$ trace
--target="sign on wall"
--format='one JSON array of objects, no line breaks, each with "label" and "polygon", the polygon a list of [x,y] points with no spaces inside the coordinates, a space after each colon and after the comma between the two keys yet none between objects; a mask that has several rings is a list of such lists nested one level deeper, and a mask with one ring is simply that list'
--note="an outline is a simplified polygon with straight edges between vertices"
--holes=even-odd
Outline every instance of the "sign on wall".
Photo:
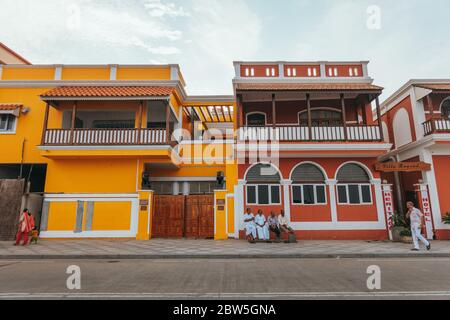
[{"label": "sign on wall", "polygon": [[423,162],[390,162],[386,163],[379,163],[375,165],[375,169],[376,171],[385,172],[419,172],[430,171],[431,169],[431,164],[430,164]]}]

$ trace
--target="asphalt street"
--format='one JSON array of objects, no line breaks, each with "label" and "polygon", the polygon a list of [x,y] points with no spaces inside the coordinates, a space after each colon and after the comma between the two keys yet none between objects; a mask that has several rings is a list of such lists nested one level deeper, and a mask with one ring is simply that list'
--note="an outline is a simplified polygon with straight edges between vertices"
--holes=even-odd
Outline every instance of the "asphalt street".
[{"label": "asphalt street", "polygon": [[[0,261],[0,299],[193,299],[223,299],[227,300],[248,299],[266,300],[271,299],[401,299],[450,299],[450,259],[409,259],[308,259],[246,260],[120,260],[110,261],[105,260],[55,261],[43,260],[21,261]],[[377,266],[381,272],[381,290],[368,290],[367,281],[370,275],[366,272],[370,266]],[[79,267],[81,289],[68,290],[67,281],[72,274],[65,273],[70,266]]]}]

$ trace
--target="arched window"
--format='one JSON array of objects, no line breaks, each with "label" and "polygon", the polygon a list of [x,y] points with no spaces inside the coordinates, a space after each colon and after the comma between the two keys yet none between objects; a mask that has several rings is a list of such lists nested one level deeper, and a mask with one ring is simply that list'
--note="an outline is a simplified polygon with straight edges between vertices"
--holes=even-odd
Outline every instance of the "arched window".
[{"label": "arched window", "polygon": [[281,191],[280,187],[281,177],[280,173],[276,169],[276,168],[269,164],[257,164],[249,169],[245,178],[247,183],[246,192],[246,201],[248,205],[281,205]]},{"label": "arched window", "polygon": [[262,127],[266,126],[266,114],[264,113],[249,113],[251,114],[247,114],[247,126],[256,127]]},{"label": "arched window", "polygon": [[[331,109],[314,109],[311,111],[312,125],[316,127],[319,126],[342,126],[342,114],[340,111]],[[302,126],[308,126],[308,112],[303,112],[299,114],[299,124]]]},{"label": "arched window", "polygon": [[298,166],[292,171],[291,180],[293,181],[292,190],[292,200],[293,204],[297,205],[301,204],[305,205],[326,204],[327,202],[325,182],[326,178],[321,169],[313,164],[306,163]]},{"label": "arched window", "polygon": [[366,170],[361,165],[351,163],[343,166],[337,174],[338,186],[338,196],[339,204],[359,205],[372,204],[372,190],[370,177]]},{"label": "arched window", "polygon": [[443,103],[441,109],[441,111],[442,117],[446,119],[450,119],[450,98],[447,98]]}]

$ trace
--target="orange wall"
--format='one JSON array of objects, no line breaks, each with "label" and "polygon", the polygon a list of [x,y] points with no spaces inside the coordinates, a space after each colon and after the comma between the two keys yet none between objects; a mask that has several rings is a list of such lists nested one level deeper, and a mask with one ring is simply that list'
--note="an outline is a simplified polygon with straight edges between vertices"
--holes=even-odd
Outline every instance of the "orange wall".
[{"label": "orange wall", "polygon": [[450,212],[450,190],[449,186],[450,176],[450,156],[433,156],[433,162],[438,191],[440,204],[441,212],[442,217],[445,217],[448,212]]},{"label": "orange wall", "polygon": [[330,199],[329,187],[327,185],[326,189],[327,197],[327,205],[296,205],[292,203],[292,187],[290,187],[291,201],[291,218],[292,222],[331,222],[332,220],[331,212]]},{"label": "orange wall", "polygon": [[[267,68],[271,69],[274,68],[275,70],[275,77],[279,77],[279,67],[277,64],[273,65],[270,64],[266,65],[241,65],[241,77],[247,77],[245,71],[248,67],[249,69],[253,68],[255,72],[253,77],[267,77],[266,70]],[[252,77],[250,74],[248,77]]]},{"label": "orange wall", "polygon": [[[357,68],[358,72],[358,76],[356,77],[363,77],[363,69],[362,65],[327,65],[326,68],[326,76],[329,77],[329,69],[332,69],[333,73],[333,78],[334,76],[334,69],[337,68],[338,72],[338,77],[350,77],[350,73],[349,71],[350,67],[352,69]],[[352,76],[355,77],[355,75]]]},{"label": "orange wall", "polygon": [[389,131],[390,141],[393,145],[393,149],[396,148],[395,144],[393,123],[396,113],[402,108],[406,109],[409,115],[409,121],[410,121],[409,125],[411,129],[412,137],[413,141],[416,141],[416,137],[417,137],[414,123],[412,107],[412,101],[410,96],[407,96],[406,98],[397,104],[382,116],[382,120],[386,122]]},{"label": "orange wall", "polygon": [[[297,70],[296,71],[296,76],[293,76],[291,70],[291,75],[290,77],[321,77],[321,70],[320,65],[285,65],[284,68],[284,73],[287,78],[288,76],[288,71],[287,73],[288,68]],[[313,68],[317,69],[316,70],[316,76],[313,75]],[[311,69],[311,76],[308,75],[308,69]]]}]

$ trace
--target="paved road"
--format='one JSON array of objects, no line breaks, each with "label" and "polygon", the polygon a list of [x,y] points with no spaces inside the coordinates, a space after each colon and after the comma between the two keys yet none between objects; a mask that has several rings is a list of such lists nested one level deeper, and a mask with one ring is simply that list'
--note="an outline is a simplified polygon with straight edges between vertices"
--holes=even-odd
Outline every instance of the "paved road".
[{"label": "paved road", "polygon": [[[450,299],[450,259],[394,259],[362,260],[352,259],[332,260],[320,259],[302,260],[296,259],[274,260],[169,260],[75,261],[0,261],[0,299],[19,298],[48,298],[52,299],[69,298],[95,299],[99,298],[190,299],[387,299]],[[367,287],[367,268],[373,265],[380,266],[382,273],[382,287],[380,291],[370,292]],[[67,275],[66,270],[69,265],[78,265],[81,270],[81,291],[69,291],[66,286]]]}]

